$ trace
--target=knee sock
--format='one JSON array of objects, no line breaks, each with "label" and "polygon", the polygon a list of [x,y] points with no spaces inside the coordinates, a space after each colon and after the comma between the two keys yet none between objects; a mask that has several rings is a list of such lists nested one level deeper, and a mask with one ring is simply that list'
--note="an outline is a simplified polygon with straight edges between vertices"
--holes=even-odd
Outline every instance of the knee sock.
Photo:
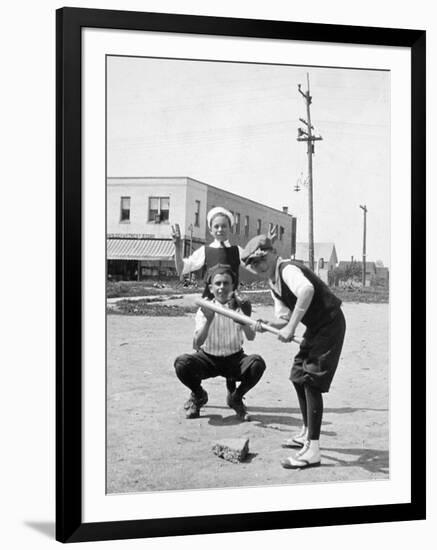
[{"label": "knee sock", "polygon": [[317,389],[307,385],[304,385],[307,406],[308,434],[308,440],[319,440],[323,413],[323,400],[322,393]]},{"label": "knee sock", "polygon": [[301,384],[297,384],[293,383],[295,389],[297,394],[299,405],[301,412],[304,426],[308,426],[307,411],[307,403],[305,391],[304,386]]}]

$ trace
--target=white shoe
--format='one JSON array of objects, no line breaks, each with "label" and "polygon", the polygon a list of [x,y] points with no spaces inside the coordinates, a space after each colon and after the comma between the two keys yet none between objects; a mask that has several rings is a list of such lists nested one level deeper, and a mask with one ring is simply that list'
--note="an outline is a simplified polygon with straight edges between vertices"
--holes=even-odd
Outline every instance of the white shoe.
[{"label": "white shoe", "polygon": [[304,469],[304,468],[320,466],[321,460],[320,452],[317,448],[317,451],[310,447],[310,443],[311,442],[307,441],[302,450],[296,453],[295,457],[289,457],[281,461],[281,466],[287,469]]},{"label": "white shoe", "polygon": [[283,447],[292,448],[300,448],[304,447],[304,446],[307,441],[307,430],[304,426],[301,431],[299,433],[292,437],[285,440],[282,444]]},{"label": "white shoe", "polygon": [[305,441],[301,449],[297,452],[295,456],[297,457],[301,457],[300,456],[308,451],[310,443],[309,440],[305,440]]}]

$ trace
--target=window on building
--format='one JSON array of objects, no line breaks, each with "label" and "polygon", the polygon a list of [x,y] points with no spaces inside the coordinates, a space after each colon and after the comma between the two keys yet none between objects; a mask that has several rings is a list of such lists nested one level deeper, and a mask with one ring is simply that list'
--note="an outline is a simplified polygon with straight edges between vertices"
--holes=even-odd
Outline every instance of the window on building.
[{"label": "window on building", "polygon": [[201,201],[197,200],[195,202],[195,220],[194,225],[197,227],[201,226],[200,225],[200,202]]},{"label": "window on building", "polygon": [[274,223],[273,225],[273,223],[269,223],[268,235],[269,234],[270,236],[273,232]]},{"label": "window on building", "polygon": [[261,233],[262,223],[261,219],[257,219],[257,235],[260,235]]},{"label": "window on building", "polygon": [[129,222],[130,220],[130,197],[121,197],[120,206],[120,221],[123,222]]},{"label": "window on building", "polygon": [[237,212],[235,215],[235,232],[236,234],[240,234],[240,213]]},{"label": "window on building", "polygon": [[148,221],[156,223],[169,222],[169,197],[149,197],[149,216]]},{"label": "window on building", "polygon": [[249,216],[246,215],[245,217],[244,226],[244,233],[246,237],[249,235]]},{"label": "window on building", "polygon": [[279,240],[282,241],[284,236],[285,231],[284,228],[285,227],[280,226],[279,231]]},{"label": "window on building", "polygon": [[[234,233],[235,229],[235,224],[236,223],[234,223],[234,226],[231,227],[231,233]],[[234,222],[236,222],[235,221],[235,216],[234,211],[230,210],[231,213],[234,218]]]}]

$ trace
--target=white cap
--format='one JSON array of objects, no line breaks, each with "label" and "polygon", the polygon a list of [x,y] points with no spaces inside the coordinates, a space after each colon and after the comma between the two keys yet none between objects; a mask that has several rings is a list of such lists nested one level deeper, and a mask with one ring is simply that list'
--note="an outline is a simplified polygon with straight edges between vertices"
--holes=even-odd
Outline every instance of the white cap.
[{"label": "white cap", "polygon": [[232,213],[226,209],[222,207],[214,207],[209,211],[207,215],[207,219],[208,227],[211,227],[212,219],[218,215],[221,215],[226,216],[229,220],[231,228],[234,224],[234,217]]}]

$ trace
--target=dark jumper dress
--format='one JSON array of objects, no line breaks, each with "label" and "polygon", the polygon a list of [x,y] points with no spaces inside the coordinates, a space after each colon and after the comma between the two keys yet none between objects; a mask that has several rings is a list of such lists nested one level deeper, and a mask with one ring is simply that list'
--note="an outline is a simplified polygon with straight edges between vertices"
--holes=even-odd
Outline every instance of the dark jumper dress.
[{"label": "dark jumper dress", "polygon": [[205,246],[205,256],[204,275],[206,278],[207,270],[218,264],[224,264],[229,265],[236,276],[235,287],[237,289],[239,282],[239,276],[240,258],[238,246],[233,245],[229,247],[217,247]]}]

